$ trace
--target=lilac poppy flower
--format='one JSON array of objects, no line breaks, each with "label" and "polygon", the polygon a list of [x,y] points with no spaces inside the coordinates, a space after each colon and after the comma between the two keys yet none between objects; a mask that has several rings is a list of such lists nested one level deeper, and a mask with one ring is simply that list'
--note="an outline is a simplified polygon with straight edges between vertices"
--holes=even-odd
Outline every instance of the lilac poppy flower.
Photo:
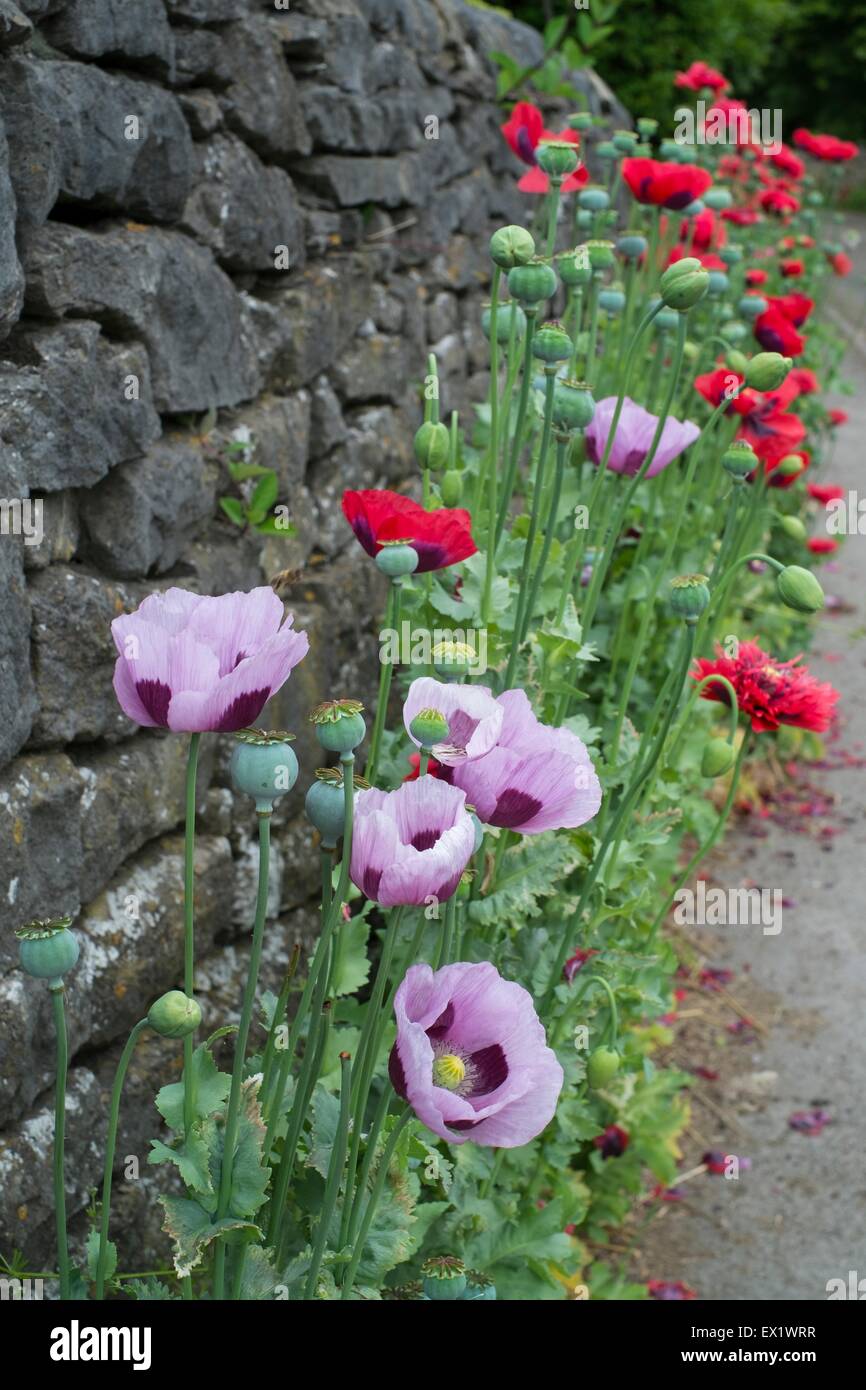
[{"label": "lilac poppy flower", "polygon": [[[633,476],[638,472],[650,449],[659,419],[627,396],[623,405],[607,467],[618,473]],[[688,420],[681,422],[670,416],[665,423],[657,451],[645,476],[653,477],[666,467],[698,438],[700,431],[698,426]],[[585,432],[587,457],[597,465],[604,454],[616,404],[616,397],[607,397],[597,402],[592,420]]]},{"label": "lilac poppy flower", "polygon": [[389,1075],[396,1091],[411,1104],[416,1114],[431,1131],[453,1143],[472,1142],[510,1149],[527,1143],[543,1130],[553,1116],[563,1083],[563,1070],[548,1045],[530,995],[522,986],[502,978],[492,963],[454,963],[434,972],[427,963],[411,966],[397,991],[394,1003],[398,1034],[389,1060]]},{"label": "lilac poppy flower", "polygon": [[503,724],[503,711],[487,687],[444,683],[428,677],[421,677],[412,682],[405,701],[403,715],[405,728],[413,742],[420,748],[420,742],[412,736],[410,725],[417,714],[426,709],[434,709],[443,715],[449,726],[449,739],[433,746],[432,752],[437,761],[447,766],[455,766],[468,759],[477,758],[489,752],[496,742]]},{"label": "lilac poppy flower", "polygon": [[579,827],[597,814],[601,801],[601,786],[582,740],[569,731],[544,725],[535,716],[525,692],[518,689],[505,692],[496,701],[503,711],[503,724],[495,747],[482,757],[462,762],[451,770],[450,780],[463,790],[483,823],[533,835],[551,829]]},{"label": "lilac poppy flower", "polygon": [[464,792],[430,776],[402,784],[397,790],[386,792],[373,788],[361,791],[356,795],[350,873],[353,882],[367,897],[386,907],[401,905],[422,905],[433,897],[443,902],[453,895],[475,847],[475,825],[465,806]]},{"label": "lilac poppy flower", "polygon": [[177,588],[149,595],[134,613],[117,617],[110,626],[118,653],[113,684],[119,702],[127,716],[143,727],[167,727],[175,732],[236,731],[254,723],[268,699],[282,687],[294,666],[306,655],[309,643],[306,633],[292,630],[292,614],[284,620],[283,604],[270,586],[211,598]]}]

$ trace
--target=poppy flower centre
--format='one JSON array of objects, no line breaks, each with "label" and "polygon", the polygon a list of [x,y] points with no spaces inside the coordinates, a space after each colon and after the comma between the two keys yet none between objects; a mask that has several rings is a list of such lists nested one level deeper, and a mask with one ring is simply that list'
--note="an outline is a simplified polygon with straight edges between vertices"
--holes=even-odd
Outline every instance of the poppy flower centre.
[{"label": "poppy flower centre", "polygon": [[435,1046],[432,1072],[434,1084],[452,1092],[462,1093],[471,1088],[474,1081],[474,1069],[471,1062],[448,1042]]}]

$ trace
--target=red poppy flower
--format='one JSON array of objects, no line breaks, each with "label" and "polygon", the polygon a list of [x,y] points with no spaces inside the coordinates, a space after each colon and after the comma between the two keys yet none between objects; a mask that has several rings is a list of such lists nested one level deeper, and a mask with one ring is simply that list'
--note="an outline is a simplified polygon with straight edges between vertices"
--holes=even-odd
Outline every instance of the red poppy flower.
[{"label": "red poppy flower", "polygon": [[838,541],[830,537],[812,537],[807,542],[807,547],[812,554],[827,554],[832,553],[838,549]]},{"label": "red poppy flower", "polygon": [[721,217],[725,220],[740,226],[750,226],[756,224],[760,219],[760,214],[754,209],[743,207],[731,207],[722,210]]},{"label": "red poppy flower", "polygon": [[780,186],[776,185],[761,192],[759,196],[759,202],[762,209],[767,212],[777,216],[786,216],[800,210],[800,200]]},{"label": "red poppy flower", "polygon": [[[780,453],[777,449],[771,449],[769,457],[764,457],[764,465],[770,486],[777,488],[787,488],[797,481],[810,466],[811,456],[808,450],[792,449],[785,454]],[[801,466],[798,472],[790,473],[779,471],[779,465],[783,458],[799,458]],[[783,424],[791,420],[797,420],[797,416],[782,416]]]},{"label": "red poppy flower", "polygon": [[711,252],[702,252],[679,244],[671,249],[667,261],[667,266],[690,256],[699,260],[703,268],[709,271],[716,270],[727,274],[728,266],[720,257]]},{"label": "red poppy flower", "polygon": [[846,496],[846,491],[842,486],[827,484],[809,484],[806,489],[809,495],[826,506],[832,501],[841,499]]},{"label": "red poppy flower", "polygon": [[593,1139],[593,1143],[600,1151],[604,1159],[622,1156],[629,1144],[629,1134],[618,1125],[613,1124],[606,1127],[604,1131]]},{"label": "red poppy flower", "polygon": [[[830,684],[819,682],[806,667],[798,665],[800,656],[786,662],[779,662],[753,642],[742,641],[735,658],[728,657],[718,645],[716,660],[699,658],[692,673],[696,681],[713,674],[725,676],[734,687],[740,710],[750,717],[752,729],[757,732],[775,731],[782,724],[823,733],[829,726],[839,694]],[[716,682],[711,682],[700,690],[702,698],[729,704],[727,688]]]},{"label": "red poppy flower", "polygon": [[720,72],[710,67],[702,61],[694,61],[685,72],[677,72],[674,81],[676,87],[698,92],[706,88],[716,92],[728,90],[731,84]]},{"label": "red poppy flower", "polygon": [[709,172],[694,165],[665,163],[642,157],[630,157],[622,160],[622,175],[631,192],[638,202],[680,211],[699,198],[711,186],[712,178]]},{"label": "red poppy flower", "polygon": [[[537,166],[535,151],[540,142],[546,140],[566,141],[578,145],[580,141],[579,133],[569,128],[558,134],[545,129],[543,115],[539,108],[528,102],[517,102],[509,119],[500,128],[512,150],[531,169],[519,181],[518,186],[523,192],[546,193],[549,187],[549,179],[546,173]],[[562,192],[570,191],[588,181],[588,170],[582,165],[563,181]]]},{"label": "red poppy flower", "polygon": [[813,370],[803,367],[795,367],[789,373],[785,381],[797,386],[797,394],[812,394],[818,392],[820,388],[816,375]]},{"label": "red poppy flower", "polygon": [[804,264],[802,260],[796,259],[791,259],[780,262],[780,271],[783,277],[788,278],[792,278],[802,275],[804,270]]},{"label": "red poppy flower", "polygon": [[805,173],[805,164],[788,146],[782,143],[781,148],[778,152],[770,154],[769,158],[771,163],[796,180],[802,179]]},{"label": "red poppy flower", "polygon": [[745,279],[747,285],[754,288],[763,285],[768,280],[768,272],[759,268],[753,268],[746,271]]},{"label": "red poppy flower", "polygon": [[769,305],[776,309],[788,319],[795,327],[799,327],[806,322],[814,307],[814,301],[806,295],[799,291],[792,291],[784,295],[778,296],[767,296]]},{"label": "red poppy flower", "polygon": [[835,274],[839,276],[847,276],[851,271],[853,267],[853,263],[849,256],[843,252],[837,252],[827,254],[827,259]]},{"label": "red poppy flower", "polygon": [[789,318],[772,304],[754,321],[753,331],[756,340],[765,351],[774,351],[789,357],[796,357],[804,351],[805,339],[799,334]]},{"label": "red poppy flower", "polygon": [[[420,753],[416,752],[409,755],[408,760],[412,770],[403,779],[403,781],[413,781],[418,779],[420,775]],[[434,777],[440,777],[443,771],[443,767],[435,758],[429,757],[427,765],[427,775]]]},{"label": "red poppy flower", "polygon": [[849,418],[848,413],[842,409],[835,408],[828,410],[828,419],[831,424],[836,427],[848,422]]},{"label": "red poppy flower", "polygon": [[359,491],[348,490],[343,494],[342,509],[358,540],[369,555],[376,556],[385,542],[404,540],[414,548],[420,558],[416,572],[421,573],[448,567],[476,553],[477,548],[471,536],[471,520],[469,512],[464,509],[440,509],[428,511],[411,499],[388,490],[371,489]]},{"label": "red poppy flower", "polygon": [[853,142],[845,141],[831,135],[812,134],[807,128],[800,128],[794,131],[792,138],[795,145],[823,161],[830,162],[844,162],[856,157],[859,152],[858,146]]},{"label": "red poppy flower", "polygon": [[688,254],[697,254],[714,248],[719,249],[725,245],[727,237],[726,229],[711,209],[706,208],[692,218],[683,219],[680,228],[679,239],[681,243],[690,244]]}]

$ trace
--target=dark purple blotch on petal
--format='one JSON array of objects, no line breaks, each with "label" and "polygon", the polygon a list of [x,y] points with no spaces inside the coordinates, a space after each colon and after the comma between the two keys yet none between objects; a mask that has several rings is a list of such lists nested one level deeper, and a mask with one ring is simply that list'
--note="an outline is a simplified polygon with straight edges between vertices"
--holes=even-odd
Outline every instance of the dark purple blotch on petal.
[{"label": "dark purple blotch on petal", "polygon": [[532,819],[542,807],[542,802],[525,792],[512,788],[508,788],[500,794],[493,812],[488,819],[490,824],[503,828],[512,828],[526,823]]},{"label": "dark purple blotch on petal", "polygon": [[218,723],[214,727],[215,732],[232,732],[249,727],[257,719],[270,695],[270,688],[247,692],[239,696],[227,707]]},{"label": "dark purple blotch on petal", "polygon": [[430,1028],[426,1030],[428,1038],[435,1042],[447,1037],[454,1024],[455,1012],[453,1003],[451,1001]]},{"label": "dark purple blotch on petal", "polygon": [[444,547],[433,542],[421,540],[413,540],[411,543],[419,557],[419,561],[416,572],[421,573],[439,569],[445,566],[447,561],[447,551]]},{"label": "dark purple blotch on petal", "polygon": [[463,1131],[472,1129],[482,1121],[476,1120],[463,1119],[459,1120],[446,1121],[447,1127],[456,1131]]},{"label": "dark purple blotch on petal", "polygon": [[405,1072],[395,1043],[392,1048],[389,1056],[388,1071],[391,1083],[396,1093],[404,1100],[408,1098],[407,1092]]},{"label": "dark purple blotch on petal", "polygon": [[384,869],[367,866],[364,871],[363,880],[361,887],[365,896],[375,902],[383,870]]},{"label": "dark purple blotch on petal", "polygon": [[416,833],[412,838],[410,842],[413,847],[419,851],[424,851],[433,848],[439,839],[439,832],[435,829],[426,829]]},{"label": "dark purple blotch on petal", "polygon": [[477,1074],[471,1093],[473,1097],[485,1095],[497,1089],[508,1078],[509,1070],[503,1049],[499,1044],[495,1043],[470,1055],[470,1060]]},{"label": "dark purple blotch on petal", "polygon": [[136,691],[146,711],[156,724],[168,728],[168,710],[172,693],[168,685],[163,682],[153,679],[148,679],[136,683]]}]

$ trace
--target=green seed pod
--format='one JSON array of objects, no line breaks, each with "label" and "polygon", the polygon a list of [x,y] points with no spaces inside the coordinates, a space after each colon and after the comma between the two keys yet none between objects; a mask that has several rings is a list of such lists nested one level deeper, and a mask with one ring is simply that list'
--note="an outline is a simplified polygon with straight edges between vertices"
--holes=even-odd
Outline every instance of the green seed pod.
[{"label": "green seed pod", "polygon": [[733,201],[732,195],[729,190],[723,187],[711,187],[702,195],[705,206],[715,211],[721,211],[731,206]]},{"label": "green seed pod", "polygon": [[688,271],[679,275],[665,285],[663,276],[660,287],[665,304],[669,307],[681,312],[689,310],[707,294],[710,282],[708,272],[701,269],[696,271]]},{"label": "green seed pod", "polygon": [[797,454],[789,454],[782,458],[774,471],[783,477],[796,477],[799,473],[803,471],[805,465],[802,457]]},{"label": "green seed pod", "polygon": [[730,245],[720,249],[719,253],[720,257],[728,267],[732,267],[738,264],[742,259],[743,254],[741,248],[735,245]]},{"label": "green seed pod", "polygon": [[539,142],[535,150],[536,164],[553,179],[563,179],[577,168],[580,161],[576,143],[568,141],[551,140]]},{"label": "green seed pod", "polygon": [[392,579],[398,579],[413,573],[417,568],[419,561],[418,553],[408,541],[383,542],[383,546],[375,558],[375,562],[380,571]]},{"label": "green seed pod", "polygon": [[462,1299],[467,1287],[466,1272],[463,1262],[452,1256],[441,1256],[426,1260],[421,1267],[424,1294],[429,1301],[451,1301]]},{"label": "green seed pod", "polygon": [[720,335],[729,341],[734,342],[739,342],[748,334],[748,327],[740,321],[732,320],[722,325],[720,331]]},{"label": "green seed pod", "polygon": [[467,1289],[463,1296],[463,1301],[475,1301],[482,1300],[489,1301],[498,1299],[494,1281],[487,1275],[479,1271],[469,1270],[467,1274]]},{"label": "green seed pod", "polygon": [[332,752],[348,753],[360,744],[365,737],[366,727],[362,714],[363,706],[360,702],[348,699],[340,699],[321,703],[311,711],[309,718],[314,725],[317,738],[322,746]]},{"label": "green seed pod", "polygon": [[599,239],[587,241],[586,245],[592,270],[600,270],[608,268],[615,264],[615,246],[613,242]]},{"label": "green seed pod", "polygon": [[676,161],[678,157],[680,147],[673,139],[667,138],[661,141],[659,148],[659,159],[662,161]]},{"label": "green seed pod", "polygon": [[690,626],[694,626],[707,607],[710,601],[710,593],[706,576],[697,574],[678,576],[671,581],[670,602],[673,612]]},{"label": "green seed pod", "polygon": [[72,919],[71,915],[53,919],[36,919],[16,930],[15,934],[19,942],[19,965],[31,977],[59,983],[62,978],[77,962],[80,950],[78,939],[69,929]]},{"label": "green seed pod", "polygon": [[612,287],[601,290],[598,297],[599,307],[611,317],[622,313],[625,306],[625,295],[621,290]]},{"label": "green seed pod", "polygon": [[566,360],[572,355],[572,339],[559,321],[551,320],[540,326],[533,336],[531,347],[533,355],[548,363],[553,363]]},{"label": "green seed pod", "polygon": [[636,133],[632,131],[621,130],[615,132],[613,136],[612,143],[617,151],[628,155],[633,153],[638,142]]},{"label": "green seed pod", "polygon": [[721,738],[716,737],[708,739],[704,746],[701,763],[701,776],[708,778],[713,778],[723,775],[729,771],[735,761],[735,750],[727,741]]},{"label": "green seed pod", "polygon": [[594,1090],[600,1089],[609,1083],[618,1072],[620,1065],[620,1058],[618,1053],[609,1047],[599,1047],[593,1051],[588,1060],[586,1074],[589,1087]]},{"label": "green seed pod", "polygon": [[448,428],[441,422],[426,421],[420,426],[415,435],[413,447],[416,459],[422,469],[429,469],[435,472],[445,467],[449,459],[450,445]]},{"label": "green seed pod", "polygon": [[579,207],[595,212],[607,209],[610,204],[610,198],[608,192],[599,186],[587,185],[579,190],[577,199]]},{"label": "green seed pod", "polygon": [[712,270],[708,272],[709,277],[708,294],[712,297],[717,298],[727,292],[730,284],[729,278],[726,273],[716,270]]},{"label": "green seed pod", "polygon": [[595,404],[590,386],[586,383],[570,379],[556,379],[553,395],[552,418],[553,426],[557,431],[569,433],[573,431],[584,429],[591,422],[595,408]]},{"label": "green seed pod", "polygon": [[563,252],[555,257],[556,268],[563,282],[568,286],[575,287],[588,285],[592,278],[592,269],[589,261],[589,257],[585,247],[579,247],[575,249]]},{"label": "green seed pod", "polygon": [[599,158],[606,161],[611,160],[615,160],[618,156],[619,152],[613,141],[602,141],[597,144],[596,149],[596,153]]},{"label": "green seed pod", "polygon": [[645,117],[638,117],[636,123],[639,134],[646,140],[650,139],[657,131],[659,123],[657,119]]},{"label": "green seed pod", "polygon": [[508,288],[512,297],[526,304],[534,305],[552,297],[556,293],[557,283],[556,274],[548,261],[536,256],[530,262],[516,266],[508,273]]},{"label": "green seed pod", "polygon": [[443,680],[458,680],[474,671],[476,663],[475,651],[466,643],[451,641],[444,641],[435,645],[430,656],[434,670]]},{"label": "green seed pod", "polygon": [[626,260],[637,261],[645,254],[648,248],[647,238],[638,234],[625,234],[619,238],[616,244],[616,249]]},{"label": "green seed pod", "polygon": [[[506,345],[510,340],[512,319],[515,325],[515,337],[518,342],[524,337],[526,329],[526,316],[520,305],[513,301],[507,301],[498,305],[496,318],[497,340],[500,345]],[[482,307],[482,330],[489,341],[492,318],[492,310],[489,304]]]},{"label": "green seed pod", "polygon": [[173,1039],[181,1039],[195,1032],[201,1023],[202,1017],[201,1008],[196,999],[178,990],[171,990],[156,1000],[148,1012],[147,1021],[150,1027],[161,1036]]},{"label": "green seed pod", "polygon": [[753,320],[765,312],[769,306],[767,300],[756,294],[745,294],[738,303],[737,312],[744,318]]},{"label": "green seed pod", "polygon": [[792,359],[775,352],[761,352],[750,359],[745,374],[745,385],[764,392],[775,390],[784,382],[793,365]]},{"label": "green seed pod", "polygon": [[[343,834],[345,810],[343,767],[316,769],[316,779],[308,789],[305,800],[305,814],[321,836],[322,848],[328,850],[333,849]],[[353,781],[354,792],[366,788],[370,785],[365,779],[355,774]]]},{"label": "green seed pod", "polygon": [[733,478],[742,479],[747,477],[759,467],[758,457],[750,445],[745,441],[735,441],[728,448],[722,456],[721,461],[723,467]]},{"label": "green seed pod", "polygon": [[813,613],[821,610],[825,603],[825,596],[822,587],[812,571],[796,565],[785,566],[777,578],[777,586],[780,597],[786,606],[801,613]]},{"label": "green seed pod", "polygon": [[410,722],[409,730],[411,737],[425,748],[429,748],[438,743],[442,743],[449,737],[449,725],[447,720],[441,712],[432,708],[427,708],[419,711]]},{"label": "green seed pod", "polygon": [[249,728],[238,732],[230,763],[230,772],[234,786],[238,791],[255,799],[257,812],[272,812],[275,801],[293,788],[298,777],[298,761],[290,745],[294,736],[287,733]]},{"label": "green seed pod", "polygon": [[[661,308],[653,320],[653,326],[656,331],[661,332],[669,332],[675,329],[679,321],[679,315],[675,310],[667,308]],[[659,302],[658,298],[652,301],[654,307]]]},{"label": "green seed pod", "polygon": [[570,128],[580,131],[584,131],[589,129],[593,126],[594,118],[590,112],[576,112],[567,116],[566,123]]},{"label": "green seed pod", "polygon": [[693,217],[699,215],[704,209],[704,205],[701,199],[696,199],[683,210],[683,217]]},{"label": "green seed pod", "polygon": [[440,485],[440,495],[445,506],[449,508],[457,507],[461,501],[463,485],[461,472],[455,469],[449,469],[443,475]]},{"label": "green seed pod", "polygon": [[784,515],[779,517],[779,525],[783,532],[791,538],[798,541],[802,541],[806,539],[807,534],[805,525],[798,517],[791,515]]},{"label": "green seed pod", "polygon": [[491,257],[495,264],[502,269],[509,270],[516,266],[528,263],[535,256],[535,242],[530,232],[524,228],[517,225],[508,225],[497,230],[491,238],[489,248]]}]

